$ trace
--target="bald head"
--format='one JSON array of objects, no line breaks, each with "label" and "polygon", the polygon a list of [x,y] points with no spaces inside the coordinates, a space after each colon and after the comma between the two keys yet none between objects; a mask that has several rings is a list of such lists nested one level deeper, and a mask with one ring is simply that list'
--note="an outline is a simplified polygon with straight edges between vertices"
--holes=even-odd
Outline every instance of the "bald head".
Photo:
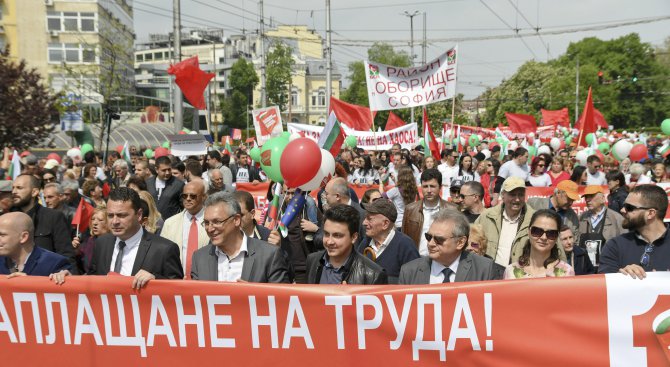
[{"label": "bald head", "polygon": [[184,208],[192,215],[196,215],[203,207],[204,201],[206,198],[206,190],[204,182],[202,179],[196,179],[189,182],[184,186],[182,194],[182,199]]},{"label": "bald head", "polygon": [[198,177],[199,178],[195,178],[191,181],[185,184],[184,189],[189,188],[191,188],[197,192],[203,194],[206,192],[206,189],[204,181],[202,179]]},{"label": "bald head", "polygon": [[350,199],[349,188],[346,179],[340,177],[336,177],[329,181],[325,188],[327,203],[330,205],[343,204],[347,204]]},{"label": "bald head", "polygon": [[34,245],[33,239],[34,237],[34,227],[32,219],[24,213],[20,212],[11,212],[0,216],[0,256],[10,257],[15,262],[21,254],[26,254],[31,252]]}]

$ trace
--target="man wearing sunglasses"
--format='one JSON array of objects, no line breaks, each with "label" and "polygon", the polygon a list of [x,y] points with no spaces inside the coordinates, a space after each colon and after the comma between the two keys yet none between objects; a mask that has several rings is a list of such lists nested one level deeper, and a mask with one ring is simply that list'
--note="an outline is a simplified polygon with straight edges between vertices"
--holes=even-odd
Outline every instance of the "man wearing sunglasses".
[{"label": "man wearing sunglasses", "polygon": [[630,192],[621,211],[624,218],[623,227],[631,232],[615,237],[607,242],[603,249],[600,261],[599,273],[614,273],[619,272],[638,279],[644,279],[647,271],[670,271],[670,237],[667,226],[663,222],[668,205],[667,193],[662,188],[655,185],[638,185]]},{"label": "man wearing sunglasses", "polygon": [[428,256],[414,260],[402,266],[399,278],[399,284],[432,284],[499,279],[501,274],[494,270],[494,261],[465,250],[467,246],[470,228],[467,218],[460,212],[450,209],[445,209],[438,212],[425,236],[428,242]]},{"label": "man wearing sunglasses", "polygon": [[592,186],[585,187],[583,195],[588,209],[580,216],[578,229],[579,233],[579,238],[578,242],[579,246],[586,251],[592,263],[597,269],[603,247],[608,240],[625,232],[622,226],[623,218],[621,215],[606,207],[606,200],[602,186]]},{"label": "man wearing sunglasses", "polygon": [[587,158],[587,176],[586,185],[607,185],[605,174],[602,170],[602,162],[600,158],[596,155],[592,155]]}]

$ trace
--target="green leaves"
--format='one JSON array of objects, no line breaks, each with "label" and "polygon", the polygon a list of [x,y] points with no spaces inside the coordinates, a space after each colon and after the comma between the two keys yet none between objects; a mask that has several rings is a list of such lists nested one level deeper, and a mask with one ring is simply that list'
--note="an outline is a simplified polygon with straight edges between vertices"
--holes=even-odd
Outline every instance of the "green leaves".
[{"label": "green leaves", "polygon": [[280,111],[284,111],[288,102],[289,94],[289,90],[292,80],[291,72],[295,63],[292,57],[292,48],[278,41],[274,46],[273,50],[267,55],[266,70],[266,88],[268,101],[268,105],[275,105],[279,106]]}]

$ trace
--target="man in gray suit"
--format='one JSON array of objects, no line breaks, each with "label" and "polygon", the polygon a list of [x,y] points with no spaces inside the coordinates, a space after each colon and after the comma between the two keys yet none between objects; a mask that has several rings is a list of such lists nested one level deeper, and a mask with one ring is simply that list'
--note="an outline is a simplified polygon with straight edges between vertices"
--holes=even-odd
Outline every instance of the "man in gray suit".
[{"label": "man in gray suit", "polygon": [[239,281],[261,283],[289,283],[288,270],[288,264],[279,247],[273,246],[263,241],[248,237],[242,230],[241,215],[241,208],[235,197],[231,193],[220,192],[212,195],[205,201],[203,224],[210,239],[210,243],[193,254],[191,269],[191,276],[193,280],[202,280],[234,282]]},{"label": "man in gray suit", "polygon": [[470,227],[468,220],[462,213],[451,209],[443,209],[434,215],[432,223],[425,235],[428,245],[429,255],[412,261],[403,265],[400,271],[399,284],[430,284],[500,279],[502,274],[495,270],[493,260],[465,251],[467,246]]}]

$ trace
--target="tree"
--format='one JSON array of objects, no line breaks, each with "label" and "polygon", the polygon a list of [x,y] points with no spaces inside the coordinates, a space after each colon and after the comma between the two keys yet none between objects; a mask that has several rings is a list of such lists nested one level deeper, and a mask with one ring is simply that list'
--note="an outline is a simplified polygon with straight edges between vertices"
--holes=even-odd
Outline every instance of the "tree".
[{"label": "tree", "polygon": [[252,93],[259,81],[258,76],[254,68],[253,63],[241,58],[232,66],[229,79],[231,90],[230,96],[225,97],[221,102],[221,108],[224,119],[227,125],[237,128],[241,128],[246,126],[247,116],[247,109],[250,103],[252,97]]},{"label": "tree", "polygon": [[9,51],[7,47],[4,51],[0,51],[0,102],[0,128],[0,146],[9,146],[24,149],[38,144],[52,133],[56,123],[52,118],[58,114],[56,106],[59,96],[52,96],[41,75],[34,69],[28,69],[25,60],[21,60],[18,64],[9,60]]},{"label": "tree", "polygon": [[267,98],[269,105],[277,105],[281,111],[284,111],[288,102],[289,95],[289,91],[292,81],[292,70],[295,63],[292,56],[292,51],[291,47],[280,42],[274,44],[274,49],[267,55],[266,70],[267,77],[266,86]]}]

